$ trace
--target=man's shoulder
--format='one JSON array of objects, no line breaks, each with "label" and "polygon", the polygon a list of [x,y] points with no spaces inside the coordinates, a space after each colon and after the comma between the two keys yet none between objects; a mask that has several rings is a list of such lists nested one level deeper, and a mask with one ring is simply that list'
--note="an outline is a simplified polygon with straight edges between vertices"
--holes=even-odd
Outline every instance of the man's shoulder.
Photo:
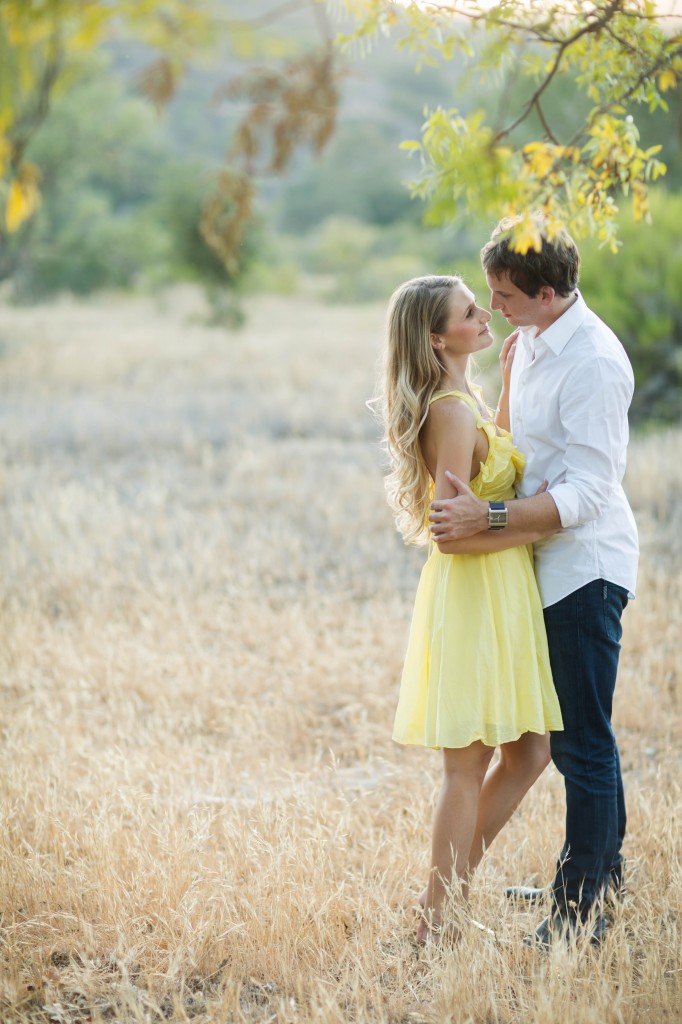
[{"label": "man's shoulder", "polygon": [[586,314],[581,326],[587,331],[594,332],[599,335],[603,334],[618,341],[618,339],[612,328],[603,320],[599,316],[592,308],[586,305]]},{"label": "man's shoulder", "polygon": [[570,347],[573,351],[569,353],[572,360],[579,355],[581,359],[613,361],[619,365],[630,365],[625,348],[613,330],[591,309],[587,306],[585,317],[571,339],[572,343]]}]

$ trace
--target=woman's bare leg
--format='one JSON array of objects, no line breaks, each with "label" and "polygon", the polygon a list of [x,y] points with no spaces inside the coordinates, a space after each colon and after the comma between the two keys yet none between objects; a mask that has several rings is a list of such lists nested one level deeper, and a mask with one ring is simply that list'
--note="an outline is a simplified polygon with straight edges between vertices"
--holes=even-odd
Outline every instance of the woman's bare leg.
[{"label": "woman's bare leg", "polygon": [[494,751],[477,740],[467,748],[443,750],[444,777],[435,812],[433,825],[431,870],[427,887],[423,914],[417,929],[417,940],[423,942],[428,939],[431,930],[440,924],[441,907],[454,873],[460,879],[464,898],[468,894],[467,869],[479,814],[479,799],[486,772]]},{"label": "woman's bare leg", "polygon": [[501,745],[499,759],[489,769],[484,780],[478,805],[478,816],[470,850],[466,875],[471,875],[481,859],[484,851],[511,817],[527,792],[550,762],[549,734],[524,733],[517,741]]}]

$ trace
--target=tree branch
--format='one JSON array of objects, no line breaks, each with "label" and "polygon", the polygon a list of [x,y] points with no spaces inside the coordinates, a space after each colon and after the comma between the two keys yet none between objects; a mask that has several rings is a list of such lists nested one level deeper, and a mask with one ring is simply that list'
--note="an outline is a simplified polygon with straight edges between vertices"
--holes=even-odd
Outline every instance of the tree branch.
[{"label": "tree branch", "polygon": [[555,136],[548,123],[541,105],[539,99],[535,103],[535,108],[538,114],[539,119],[545,131],[546,135],[553,144],[558,145],[560,144],[558,140]]},{"label": "tree branch", "polygon": [[[505,128],[496,133],[492,141],[494,143],[508,135],[520,124],[526,120],[532,110],[536,109],[540,98],[546,90],[558,72],[563,58],[568,49],[585,35],[595,33],[606,27],[622,6],[622,0],[611,0],[599,18],[592,22],[583,26],[571,36],[558,43],[558,51],[549,72],[530,98],[525,107],[514,121]],[[532,35],[532,28],[527,26],[525,30]]]},{"label": "tree branch", "polygon": [[21,164],[26,150],[31,140],[39,128],[48,116],[52,91],[62,69],[62,53],[58,29],[55,27],[50,43],[50,50],[38,89],[37,100],[33,111],[26,113],[16,120],[12,133],[12,150],[10,163],[11,169],[15,173]]},{"label": "tree branch", "polygon": [[[666,64],[668,59],[668,54],[662,54],[658,59],[649,65],[642,71],[635,82],[626,90],[616,95],[610,100],[591,111],[588,124],[594,122],[597,118],[606,113],[615,106],[626,102],[644,83],[647,79]],[[584,128],[579,130],[567,145],[572,146],[578,141],[584,132]]]},{"label": "tree branch", "polygon": [[520,124],[528,117],[533,108],[537,106],[540,98],[548,87],[558,71],[564,53],[568,45],[562,45],[557,54],[550,70],[542,83],[535,91],[518,117],[505,128],[499,130],[492,139],[493,144],[511,133]]}]

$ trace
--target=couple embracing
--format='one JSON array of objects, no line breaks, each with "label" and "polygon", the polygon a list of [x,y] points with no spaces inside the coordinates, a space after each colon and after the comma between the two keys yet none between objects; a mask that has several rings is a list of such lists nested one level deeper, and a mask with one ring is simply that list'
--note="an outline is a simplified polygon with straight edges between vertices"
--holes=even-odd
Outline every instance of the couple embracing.
[{"label": "couple embracing", "polygon": [[433,823],[431,870],[420,903],[417,941],[437,941],[448,931],[456,935],[466,914],[468,882],[483,854],[552,757],[566,784],[566,834],[549,890],[510,887],[508,896],[536,900],[548,895],[550,913],[524,941],[544,949],[580,936],[599,943],[608,924],[602,908],[609,889],[617,899],[624,889],[622,847],[626,818],[619,755],[611,724],[623,611],[635,589],[638,554],[637,531],[623,488],[633,376],[625,351],[615,335],[586,305],[578,289],[579,253],[569,234],[542,235],[542,250],[519,254],[510,245],[511,222],[502,222],[480,253],[492,303],[515,329],[501,350],[502,388],[497,410],[491,411],[468,373],[469,356],[492,344],[488,312],[459,277],[433,276],[410,280],[395,291],[389,308],[382,409],[391,468],[386,484],[399,528],[409,543],[431,534],[430,552],[419,581],[393,733],[396,742],[442,749],[444,775]]}]

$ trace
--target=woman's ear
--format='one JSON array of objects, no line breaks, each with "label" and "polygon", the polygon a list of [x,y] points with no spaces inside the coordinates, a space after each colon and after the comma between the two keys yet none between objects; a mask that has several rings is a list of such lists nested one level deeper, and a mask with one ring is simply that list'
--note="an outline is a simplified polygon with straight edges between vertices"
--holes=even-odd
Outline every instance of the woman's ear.
[{"label": "woman's ear", "polygon": [[443,348],[443,342],[441,338],[435,334],[431,334],[430,339],[432,348],[437,352]]}]

